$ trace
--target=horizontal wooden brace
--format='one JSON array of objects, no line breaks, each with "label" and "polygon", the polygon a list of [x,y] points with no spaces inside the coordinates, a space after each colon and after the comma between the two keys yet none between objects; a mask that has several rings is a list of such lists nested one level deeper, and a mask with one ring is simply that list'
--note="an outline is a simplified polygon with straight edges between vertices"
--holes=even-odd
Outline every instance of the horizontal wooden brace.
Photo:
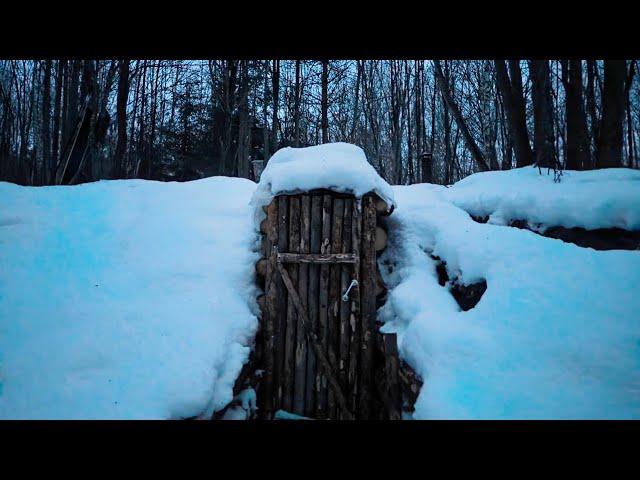
[{"label": "horizontal wooden brace", "polygon": [[280,263],[300,263],[323,264],[354,264],[357,260],[357,255],[352,253],[338,254],[306,254],[284,253],[277,253],[277,261]]}]

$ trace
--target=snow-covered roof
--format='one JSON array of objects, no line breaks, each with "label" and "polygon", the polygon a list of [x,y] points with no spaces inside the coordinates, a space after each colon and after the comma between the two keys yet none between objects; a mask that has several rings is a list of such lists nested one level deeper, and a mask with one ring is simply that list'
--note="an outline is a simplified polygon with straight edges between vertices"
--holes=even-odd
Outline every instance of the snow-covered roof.
[{"label": "snow-covered roof", "polygon": [[360,197],[370,192],[374,192],[385,201],[390,211],[395,205],[393,193],[390,185],[381,177],[367,160],[362,148],[346,143],[330,143],[306,148],[293,148],[289,147],[278,150],[270,159],[262,173],[260,181],[251,201],[251,204],[260,206],[268,204],[274,196],[287,193],[305,192],[316,189],[327,189],[342,193],[350,193]]}]

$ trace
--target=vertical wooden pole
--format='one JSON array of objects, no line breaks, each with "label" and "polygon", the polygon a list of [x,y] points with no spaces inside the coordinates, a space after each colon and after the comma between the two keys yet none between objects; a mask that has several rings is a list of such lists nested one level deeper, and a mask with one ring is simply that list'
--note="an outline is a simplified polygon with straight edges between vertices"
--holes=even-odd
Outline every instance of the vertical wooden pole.
[{"label": "vertical wooden pole", "polygon": [[362,332],[361,355],[360,382],[359,412],[362,419],[370,419],[370,413],[372,393],[374,336],[375,320],[375,287],[376,263],[375,240],[376,218],[375,206],[371,195],[366,195],[363,200],[363,224],[361,254],[361,297],[362,313],[361,318]]},{"label": "vertical wooden pole", "polygon": [[[329,343],[335,352],[339,352],[339,345],[340,331],[339,320],[340,322],[339,312],[342,292],[340,290],[340,265],[331,265],[330,276],[329,301]],[[344,199],[339,197],[334,197],[333,202],[332,229],[332,236],[331,253],[339,253],[342,249],[342,234],[344,207]],[[328,401],[330,418],[335,419],[339,418],[335,396],[332,391],[329,391]],[[338,365],[332,365],[335,371],[338,371]]]},{"label": "vertical wooden pole", "polygon": [[[317,368],[315,354],[313,348],[307,347],[306,377],[305,410],[305,416],[311,417],[315,414],[317,387],[316,382]],[[310,229],[310,249],[311,253],[320,253],[320,249],[322,233],[322,196],[314,194],[311,198]],[[318,265],[313,264],[309,266],[309,284],[308,295],[309,315],[311,327],[314,333],[318,334],[318,324],[319,294],[318,290],[319,284],[319,275],[320,269]]]},{"label": "vertical wooden pole", "polygon": [[[352,288],[349,294],[349,300],[345,302],[340,296],[339,300],[339,341],[338,356],[339,360],[338,371],[340,385],[344,392],[348,392],[348,363],[350,332],[349,322],[351,311],[351,295],[355,294],[356,288]],[[351,253],[352,249],[351,236],[352,238],[352,209],[353,201],[345,198],[344,203],[343,225],[341,253]],[[353,277],[353,265],[343,265],[340,268],[340,295],[348,289]]]},{"label": "vertical wooden pole", "polygon": [[[274,410],[282,409],[283,388],[284,380],[283,375],[284,363],[285,330],[286,322],[287,300],[288,294],[283,282],[278,274],[276,284],[276,320],[274,323],[275,330],[274,334],[275,338],[275,357],[274,380],[275,395]],[[278,251],[284,252],[288,251],[288,196],[277,196],[278,204]]]},{"label": "vertical wooden pole", "polygon": [[[297,320],[298,314],[291,298],[288,298],[287,305],[286,323],[285,332],[285,343],[283,395],[282,408],[287,411],[291,412],[293,408],[293,392],[295,372],[295,355]],[[289,196],[289,252],[294,253],[299,253],[300,243],[300,196]],[[289,271],[293,284],[297,286],[298,272],[298,265],[292,264]]]},{"label": "vertical wooden pole", "polygon": [[265,372],[262,390],[263,406],[261,414],[265,419],[271,419],[273,415],[273,393],[275,358],[275,323],[277,319],[276,303],[277,299],[277,285],[279,278],[276,262],[276,255],[272,248],[278,243],[278,201],[274,198],[267,208],[267,230],[264,240],[264,253],[267,260],[267,268],[265,280],[265,298],[266,308],[264,309],[262,322],[264,329],[264,360]]},{"label": "vertical wooden pole", "polygon": [[[329,265],[320,265],[319,293],[319,309],[318,313],[319,323],[319,332],[324,351],[327,351],[327,345],[329,344],[328,327],[329,299],[328,295],[329,285],[329,277],[330,269]],[[331,229],[332,207],[332,195],[323,195],[322,200],[322,222],[321,253],[331,253]],[[322,372],[319,368],[316,377],[317,399],[316,418],[326,418],[328,413],[327,402],[327,381],[322,374]]]},{"label": "vertical wooden pole", "polygon": [[353,202],[352,221],[352,251],[356,257],[356,262],[353,267],[354,278],[359,282],[359,286],[351,295],[350,333],[351,331],[349,359],[348,384],[349,382],[348,396],[350,400],[350,409],[359,419],[358,406],[358,398],[359,392],[358,385],[359,377],[358,373],[359,365],[361,335],[360,308],[361,303],[360,266],[360,256],[362,217],[362,199],[358,198]]},{"label": "vertical wooden pole", "polygon": [[[306,380],[307,340],[303,328],[297,325],[296,335],[294,392],[293,413],[304,416],[305,410]],[[309,194],[300,195],[299,253],[310,253],[310,224],[311,198]],[[303,263],[298,266],[298,291],[303,309],[308,313],[308,279],[309,265]]]},{"label": "vertical wooden pole", "polygon": [[397,343],[397,337],[394,332],[393,334],[381,334],[385,359],[385,381],[388,399],[387,412],[387,417],[391,420],[397,420],[401,419],[400,411],[401,407],[401,394],[399,378],[399,363]]}]

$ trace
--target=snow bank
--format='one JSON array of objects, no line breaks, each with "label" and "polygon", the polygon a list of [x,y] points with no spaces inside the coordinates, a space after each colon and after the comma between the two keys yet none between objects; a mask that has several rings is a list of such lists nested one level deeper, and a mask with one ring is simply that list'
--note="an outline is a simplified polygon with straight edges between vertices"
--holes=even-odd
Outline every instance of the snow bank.
[{"label": "snow bank", "polygon": [[[580,197],[575,203],[572,196],[589,187],[588,176],[568,174],[560,185],[547,184],[547,179],[529,178],[530,170],[475,175],[448,189],[426,184],[394,188],[399,206],[390,218],[389,245],[380,262],[397,262],[392,272],[382,271],[391,290],[387,302],[377,314],[386,323],[382,330],[398,332],[401,355],[426,381],[416,404],[415,418],[482,419],[511,419],[640,418],[640,297],[636,292],[640,281],[640,251],[597,251],[546,238],[528,231],[474,222],[466,212],[449,202],[449,198],[480,215],[497,212],[540,213],[537,219],[557,223],[565,209],[584,226],[606,226],[605,199]],[[619,189],[603,194],[611,201],[618,194],[618,207],[611,203],[613,223],[635,226],[640,212],[640,202],[631,203],[635,175],[626,171],[610,172],[590,172],[594,191],[617,182]],[[446,261],[449,276],[470,283],[486,278],[488,289],[475,308],[462,312],[446,287],[439,286],[432,254]],[[527,207],[518,195],[517,184],[530,202],[546,198],[533,192],[556,192],[548,208]],[[618,209],[624,197],[627,209]]]},{"label": "snow bank", "polygon": [[532,227],[538,224],[543,229],[550,226],[579,227],[590,229],[619,227],[628,230],[640,230],[640,171],[622,168],[588,171],[564,171],[560,183],[554,183],[552,173],[548,175],[544,169],[542,176],[534,166],[511,170],[477,173],[458,182],[446,191],[445,198],[474,216],[490,216],[489,223],[504,225],[513,220],[527,220]]},{"label": "snow bank", "polygon": [[390,209],[394,204],[393,191],[388,183],[382,179],[368,161],[362,149],[354,145],[346,143],[332,143],[304,148],[293,148],[289,147],[278,150],[270,159],[260,178],[260,182],[252,199],[252,204],[258,206],[268,205],[274,196],[283,193],[305,192],[310,190],[324,188],[343,193],[351,193],[359,197],[373,191],[384,200]]},{"label": "snow bank", "polygon": [[218,177],[185,183],[164,183],[136,180],[100,182],[72,187],[26,188],[0,182],[0,406],[0,418],[83,419],[154,419],[179,418],[209,413],[231,400],[233,383],[249,353],[249,345],[258,323],[249,305],[254,303],[253,266],[257,255],[252,252],[255,237],[249,200],[256,184],[247,180]]}]

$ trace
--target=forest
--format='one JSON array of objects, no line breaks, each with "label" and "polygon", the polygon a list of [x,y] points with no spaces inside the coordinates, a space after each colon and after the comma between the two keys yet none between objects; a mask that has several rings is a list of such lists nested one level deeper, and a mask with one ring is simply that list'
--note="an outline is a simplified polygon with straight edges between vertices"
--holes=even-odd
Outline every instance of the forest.
[{"label": "forest", "polygon": [[475,172],[535,165],[558,173],[564,170],[587,170],[608,167],[639,168],[637,149],[640,133],[640,108],[637,60],[155,60],[48,60],[0,60],[0,180],[26,185],[76,184],[103,179],[137,178],[182,181],[218,175],[256,179],[256,174],[275,151],[286,146],[302,147],[331,142],[347,142],[359,145],[380,175],[391,184],[427,182],[449,185]]}]

